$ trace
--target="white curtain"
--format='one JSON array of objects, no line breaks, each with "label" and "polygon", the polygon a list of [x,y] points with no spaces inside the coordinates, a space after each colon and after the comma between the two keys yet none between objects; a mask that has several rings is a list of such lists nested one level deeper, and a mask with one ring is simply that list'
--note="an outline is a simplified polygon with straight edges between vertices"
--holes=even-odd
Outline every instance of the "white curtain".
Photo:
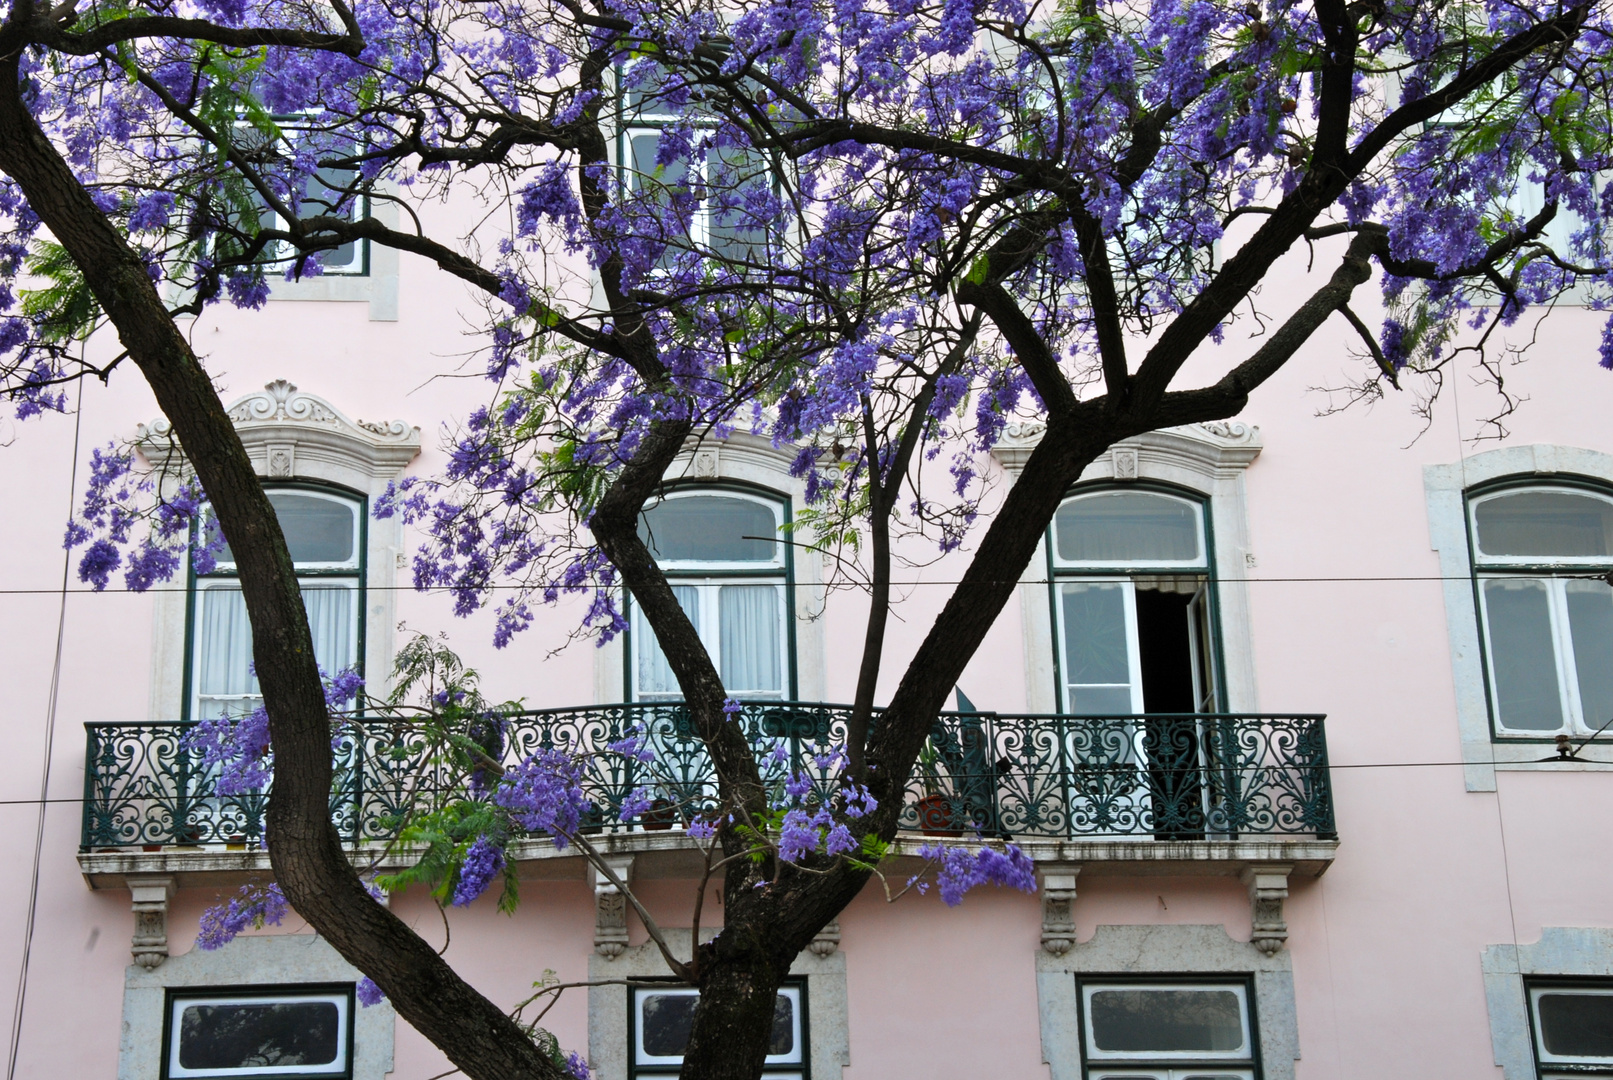
[{"label": "white curtain", "polygon": [[[258,680],[251,674],[252,636],[244,599],[237,583],[219,584],[200,589],[196,668],[197,704],[195,719],[248,712],[259,702]],[[331,675],[356,663],[356,588],[346,583],[308,583],[302,587],[317,661]]]},{"label": "white curtain", "polygon": [[780,662],[780,638],[782,631],[780,589],[775,585],[725,585],[720,588],[720,653],[721,675],[731,696],[780,696],[784,690]]},{"label": "white curtain", "polygon": [[[676,696],[682,693],[652,629],[643,616],[642,609],[635,606],[638,662],[638,693],[642,696]],[[698,586],[673,584],[672,589],[677,600],[698,631],[701,622]]]}]

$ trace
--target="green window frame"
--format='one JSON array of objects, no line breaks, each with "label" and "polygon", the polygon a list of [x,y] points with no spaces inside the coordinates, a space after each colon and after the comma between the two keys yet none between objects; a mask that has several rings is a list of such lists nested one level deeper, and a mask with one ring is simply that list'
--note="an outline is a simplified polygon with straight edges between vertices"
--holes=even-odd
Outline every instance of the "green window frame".
[{"label": "green window frame", "polygon": [[[246,712],[259,700],[255,678],[248,677],[235,660],[250,655],[250,629],[244,626],[245,610],[239,599],[239,576],[226,548],[213,572],[199,576],[192,565],[187,580],[183,721],[194,721],[221,714],[219,709],[205,707],[217,704],[231,716]],[[338,649],[345,639],[347,664],[336,662],[332,674],[350,665],[363,676],[366,647],[365,625],[368,529],[368,499],[362,494],[332,485],[292,482],[264,486],[272,501],[279,496],[285,506],[313,509],[332,504],[346,508],[351,516],[350,550],[343,558],[304,558],[297,561],[297,573],[306,600],[317,593],[318,601],[310,613],[316,648]],[[320,538],[309,534],[308,543],[333,543],[333,535]],[[300,546],[296,535],[288,535],[295,560]],[[315,516],[309,527],[330,526],[334,515],[321,522]],[[330,555],[337,552],[308,547],[308,553]],[[281,524],[291,532],[296,525]]]},{"label": "green window frame", "polygon": [[[788,495],[750,485],[700,483],[669,487],[647,505],[641,520],[641,532],[705,644],[731,697],[760,700],[795,700],[798,688],[793,547],[786,540],[792,505]],[[715,550],[710,558],[679,557],[693,553],[679,540],[654,534],[655,512],[683,500],[731,500],[768,513],[777,537],[768,558],[760,558],[759,541],[747,541],[752,550]],[[682,698],[639,608],[628,593],[625,600],[628,629],[624,635],[624,684],[630,701],[676,701]],[[754,648],[756,622],[763,620],[773,627],[775,648],[762,655]],[[753,685],[743,685],[739,675],[748,673]],[[767,605],[773,606],[774,618],[766,619]],[[749,633],[741,632],[748,621],[753,625]],[[732,547],[738,536],[722,541]],[[753,538],[761,532],[744,532]]]}]

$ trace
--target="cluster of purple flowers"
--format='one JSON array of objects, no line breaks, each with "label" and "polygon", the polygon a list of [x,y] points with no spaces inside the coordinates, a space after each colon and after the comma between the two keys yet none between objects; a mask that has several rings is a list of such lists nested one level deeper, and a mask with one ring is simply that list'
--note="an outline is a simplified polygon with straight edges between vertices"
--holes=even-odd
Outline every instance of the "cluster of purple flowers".
[{"label": "cluster of purple flowers", "polygon": [[480,896],[504,871],[505,857],[502,848],[484,835],[477,837],[465,854],[459,870],[459,877],[451,901],[454,906],[466,906]]},{"label": "cluster of purple flowers", "polygon": [[244,886],[237,895],[222,903],[207,908],[202,914],[196,945],[203,950],[217,950],[227,944],[247,928],[261,928],[266,925],[279,925],[289,910],[287,902],[278,885],[273,883],[266,886]]},{"label": "cluster of purple flowers", "polygon": [[[219,716],[200,720],[185,737],[185,748],[202,756],[201,764],[204,769],[218,768],[217,790],[220,795],[233,796],[261,791],[267,786],[272,775],[272,754],[267,710],[260,704],[244,717]],[[321,671],[327,708],[335,712],[354,700],[362,690],[365,681],[353,668],[347,668],[330,677]],[[340,749],[344,737],[339,732],[332,740],[333,752]]]},{"label": "cluster of purple flowers", "polygon": [[937,886],[943,902],[949,906],[957,906],[969,890],[987,884],[1011,887],[1024,892],[1035,892],[1037,887],[1033,862],[1015,845],[1009,844],[1001,851],[988,847],[973,851],[961,847],[927,844],[920,848],[920,857],[939,863]]},{"label": "cluster of purple flowers", "polygon": [[556,847],[562,849],[581,824],[583,816],[592,809],[592,804],[580,788],[585,764],[580,759],[558,748],[546,748],[538,751],[507,772],[493,794],[492,801],[510,812],[512,819],[523,828],[531,832],[551,835]]}]

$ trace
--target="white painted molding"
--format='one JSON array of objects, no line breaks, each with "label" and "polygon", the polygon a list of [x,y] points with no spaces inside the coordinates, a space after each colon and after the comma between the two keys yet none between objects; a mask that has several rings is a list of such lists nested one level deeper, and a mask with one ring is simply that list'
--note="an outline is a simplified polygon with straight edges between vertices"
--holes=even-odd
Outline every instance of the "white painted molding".
[{"label": "white painted molding", "polygon": [[[152,970],[133,964],[126,969],[118,1073],[118,1080],[158,1080],[161,1074],[162,1037],[167,990],[174,988],[289,986],[328,983],[356,983],[362,976],[323,939],[310,933],[241,936],[218,951],[194,949]],[[395,1010],[385,1000],[367,1009],[355,1002],[353,1022],[353,1080],[382,1080],[394,1067]]]},{"label": "white painted molding", "polygon": [[1291,960],[1286,950],[1268,956],[1252,943],[1234,941],[1220,925],[1101,925],[1089,942],[1079,943],[1059,957],[1038,949],[1035,957],[1043,1060],[1050,1067],[1050,1080],[1083,1080],[1076,976],[1133,975],[1251,975],[1254,982],[1254,1010],[1264,1080],[1295,1080],[1294,1061],[1299,1058],[1298,1025]]},{"label": "white painted molding", "polygon": [[1077,863],[1047,863],[1037,866],[1040,894],[1042,901],[1042,921],[1041,944],[1044,951],[1053,956],[1062,956],[1074,946],[1077,939],[1073,911],[1081,865]]},{"label": "white painted molding", "polygon": [[[809,945],[793,962],[790,975],[805,977],[807,998],[806,1013],[809,1026],[807,1037],[811,1075],[819,1080],[840,1080],[843,1068],[850,1065],[849,1023],[845,954],[837,949],[821,954]],[[589,1063],[595,1080],[625,1080],[627,1074],[629,987],[619,984],[589,986],[588,996],[589,1034]],[[628,948],[612,960],[596,954],[589,956],[589,980],[617,980],[639,978],[669,978],[668,966],[653,942]],[[683,959],[690,955],[690,930],[686,928],[663,928],[663,933],[673,954]],[[717,932],[716,928],[702,929],[702,941],[710,940]]]},{"label": "white painted molding", "polygon": [[1526,977],[1583,976],[1613,978],[1613,929],[1544,927],[1539,941],[1530,945],[1496,944],[1483,949],[1481,959],[1495,1064],[1503,1070],[1504,1080],[1535,1080],[1537,1073],[1524,981]]},{"label": "white painted molding", "polygon": [[1553,752],[1549,743],[1494,739],[1487,695],[1467,533],[1464,492],[1476,486],[1510,478],[1548,483],[1567,477],[1581,477],[1613,485],[1613,456],[1588,449],[1548,445],[1525,445],[1488,450],[1451,464],[1424,466],[1424,479],[1431,548],[1438,552],[1447,620],[1457,718],[1467,791],[1496,791],[1495,771],[1613,771],[1613,762],[1581,761],[1560,764],[1537,762]]},{"label": "white painted molding", "polygon": [[1263,953],[1270,956],[1281,950],[1289,935],[1285,919],[1284,904],[1289,895],[1288,880],[1294,866],[1287,864],[1256,864],[1245,869],[1241,875],[1251,901],[1252,929],[1251,942]]},{"label": "white painted molding", "polygon": [[[402,420],[371,421],[351,419],[333,404],[280,378],[230,404],[226,409],[258,474],[266,480],[305,480],[332,484],[365,495],[372,503],[420,452],[420,429]],[[404,544],[403,522],[395,517],[367,522],[366,581],[367,590],[365,671],[374,692],[384,692],[384,682],[391,669],[395,640],[395,583]],[[153,638],[155,669],[149,711],[151,721],[176,720],[182,711],[187,597],[183,589],[159,592],[155,606]],[[138,427],[136,446],[157,472],[169,482],[190,472],[168,419],[160,417]]]},{"label": "white painted molding", "polygon": [[[598,867],[594,867],[592,873],[596,907],[595,952],[609,961],[617,959],[626,949],[629,941],[626,918],[627,898]],[[618,879],[631,887],[634,855],[606,856],[604,860]]]},{"label": "white painted molding", "polygon": [[[1263,447],[1259,427],[1230,421],[1179,427],[1146,433],[1117,443],[1084,471],[1077,483],[1142,480],[1169,484],[1207,496],[1219,606],[1227,709],[1234,711],[1259,711],[1246,577],[1254,555],[1249,534],[1245,473]],[[1056,713],[1058,699],[1053,666],[1054,639],[1049,600],[1045,538],[1022,576],[1020,589],[1025,655],[1027,712]],[[1017,422],[1008,424],[1004,438],[990,453],[1009,477],[1016,482],[1045,429],[1041,422]]]}]

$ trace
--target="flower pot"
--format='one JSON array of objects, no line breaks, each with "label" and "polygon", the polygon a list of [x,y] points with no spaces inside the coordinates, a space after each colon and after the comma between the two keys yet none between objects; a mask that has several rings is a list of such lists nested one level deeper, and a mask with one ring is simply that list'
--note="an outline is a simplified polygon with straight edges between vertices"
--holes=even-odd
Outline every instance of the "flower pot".
[{"label": "flower pot", "polygon": [[676,804],[664,798],[658,798],[652,802],[650,808],[639,817],[644,829],[650,831],[669,831],[678,820]]},{"label": "flower pot", "polygon": [[953,810],[949,799],[945,796],[937,794],[926,796],[915,803],[920,831],[926,836],[945,836],[954,837],[962,835],[963,829],[953,827]]}]

